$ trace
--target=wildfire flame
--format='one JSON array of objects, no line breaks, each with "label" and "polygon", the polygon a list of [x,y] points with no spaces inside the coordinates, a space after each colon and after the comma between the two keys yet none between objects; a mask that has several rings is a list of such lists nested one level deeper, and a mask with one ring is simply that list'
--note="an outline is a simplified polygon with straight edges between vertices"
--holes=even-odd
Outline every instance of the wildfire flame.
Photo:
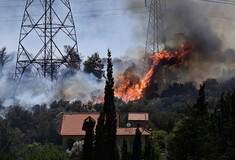
[{"label": "wildfire flame", "polygon": [[191,49],[192,51],[192,46],[188,44],[185,44],[180,46],[178,50],[173,53],[167,52],[169,51],[164,50],[151,56],[149,55],[148,57],[152,63],[150,69],[145,76],[141,78],[135,83],[132,82],[133,73],[128,71],[124,74],[117,77],[116,81],[121,81],[121,83],[118,87],[114,89],[114,94],[121,99],[126,102],[132,101],[140,99],[144,96],[146,88],[150,85],[151,81],[151,79],[157,69],[162,66],[178,66],[182,64],[185,56],[190,53]]}]

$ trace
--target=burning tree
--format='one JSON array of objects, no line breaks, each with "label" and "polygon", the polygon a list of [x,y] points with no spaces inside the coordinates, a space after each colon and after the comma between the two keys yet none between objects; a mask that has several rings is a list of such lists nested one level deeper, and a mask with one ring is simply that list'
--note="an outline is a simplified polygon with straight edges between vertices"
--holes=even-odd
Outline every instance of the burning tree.
[{"label": "burning tree", "polygon": [[145,75],[144,77],[138,79],[137,82],[133,76],[135,74],[131,73],[134,71],[128,71],[122,75],[120,75],[117,79],[121,82],[119,86],[115,88],[115,96],[116,96],[123,99],[122,100],[126,102],[140,99],[145,96],[146,96],[146,90],[154,80],[154,76],[159,68],[163,67],[164,66],[178,66],[182,64],[185,57],[189,54],[192,49],[192,46],[188,44],[185,44],[180,46],[180,48],[173,53],[169,52],[166,50],[164,50],[160,52],[153,55],[149,55],[148,58],[151,63],[150,69],[149,70]]}]

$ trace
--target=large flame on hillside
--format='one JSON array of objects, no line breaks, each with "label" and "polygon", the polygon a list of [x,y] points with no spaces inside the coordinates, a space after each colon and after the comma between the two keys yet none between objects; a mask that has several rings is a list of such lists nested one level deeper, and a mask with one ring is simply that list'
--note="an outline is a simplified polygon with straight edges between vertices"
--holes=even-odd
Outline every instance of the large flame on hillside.
[{"label": "large flame on hillside", "polygon": [[131,70],[127,70],[124,74],[117,77],[116,82],[119,81],[120,85],[114,90],[115,97],[116,96],[120,98],[124,101],[127,102],[136,100],[140,99],[145,96],[145,92],[148,87],[150,84],[153,76],[156,71],[159,67],[168,66],[178,66],[182,64],[184,59],[187,54],[189,54],[192,49],[192,46],[188,44],[185,44],[180,46],[178,50],[177,50],[173,53],[171,53],[165,50],[150,56],[150,55],[147,56],[151,63],[151,65],[150,69],[146,74],[145,76],[141,78],[134,82],[133,83],[134,76],[133,72]]}]

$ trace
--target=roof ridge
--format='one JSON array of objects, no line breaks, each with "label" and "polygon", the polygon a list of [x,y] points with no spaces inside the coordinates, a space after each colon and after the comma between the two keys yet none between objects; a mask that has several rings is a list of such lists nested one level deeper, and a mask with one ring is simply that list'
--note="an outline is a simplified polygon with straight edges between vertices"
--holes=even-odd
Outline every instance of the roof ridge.
[{"label": "roof ridge", "polygon": [[100,114],[100,112],[71,112],[73,113],[66,112],[68,113],[64,112],[62,113],[65,115],[71,115],[84,114]]}]

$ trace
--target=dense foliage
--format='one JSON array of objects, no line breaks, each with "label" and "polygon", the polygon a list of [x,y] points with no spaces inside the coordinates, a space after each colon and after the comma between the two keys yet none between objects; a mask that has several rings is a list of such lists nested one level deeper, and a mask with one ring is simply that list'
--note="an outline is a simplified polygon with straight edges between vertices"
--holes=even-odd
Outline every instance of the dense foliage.
[{"label": "dense foliage", "polygon": [[225,95],[222,95],[221,99],[212,113],[208,113],[207,103],[205,99],[204,88],[204,84],[200,89],[199,93],[199,97],[196,102],[197,103],[191,107],[191,112],[184,117],[176,126],[171,136],[169,146],[169,159],[175,160],[212,160],[210,159],[219,160],[231,160],[235,158],[235,116],[234,112],[235,108],[235,92],[230,92]]},{"label": "dense foliage", "polygon": [[64,47],[66,55],[65,58],[68,64],[68,67],[71,68],[78,70],[80,69],[80,64],[82,60],[81,57],[77,51],[76,52],[75,46],[73,46],[65,45]]},{"label": "dense foliage", "polygon": [[104,70],[103,72],[104,64],[103,65],[102,60],[100,58],[98,53],[95,53],[91,55],[91,57],[88,56],[88,58],[84,63],[84,71],[87,73],[91,73],[95,75],[98,79],[101,79],[104,75]]},{"label": "dense foliage", "polygon": [[[115,105],[117,110],[121,115],[123,126],[126,126],[128,112],[148,112],[150,116],[150,120],[148,124],[148,129],[152,129],[153,133],[145,147],[145,152],[141,151],[145,160],[160,160],[167,156],[169,160],[212,160],[226,160],[235,159],[235,91],[235,78],[220,84],[214,79],[208,79],[201,87],[199,91],[199,96],[197,95],[198,91],[193,83],[180,84],[176,83],[170,85],[162,94],[146,99],[130,102],[126,104],[119,99],[115,99],[115,103],[108,102],[110,98],[107,98],[108,105]],[[36,105],[27,110],[20,106],[13,106],[6,108],[0,105],[0,110],[8,111],[0,120],[0,159],[8,160],[35,159],[67,159],[62,148],[62,137],[57,134],[60,112],[85,112],[90,111],[90,106],[82,104],[79,100],[71,103],[63,100],[53,102],[50,106],[42,105]],[[101,112],[96,131],[96,137],[94,153],[97,160],[102,159],[103,141],[105,129],[105,112]],[[131,152],[131,148],[126,149],[124,146],[124,157],[130,158]],[[102,111],[103,104],[97,104],[93,107],[98,111]],[[112,95],[109,89],[108,96]],[[115,113],[112,107],[111,113]]]}]

